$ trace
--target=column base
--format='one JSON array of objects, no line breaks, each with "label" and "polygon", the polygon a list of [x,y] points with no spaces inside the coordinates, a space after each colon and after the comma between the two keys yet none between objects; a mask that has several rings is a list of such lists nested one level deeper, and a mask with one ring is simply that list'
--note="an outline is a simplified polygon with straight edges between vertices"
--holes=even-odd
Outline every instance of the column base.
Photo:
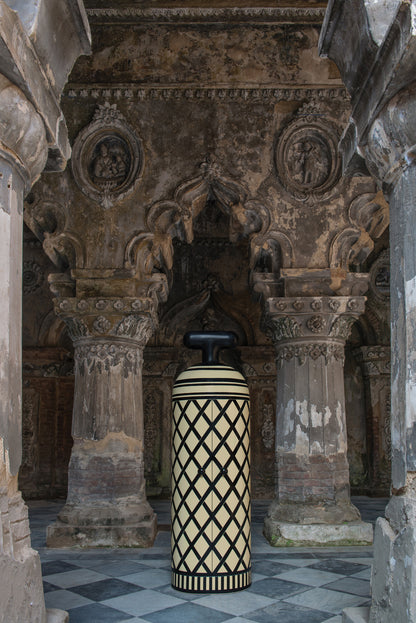
[{"label": "column base", "polygon": [[372,602],[369,621],[373,623],[390,623],[395,620],[404,623],[413,623],[416,619],[416,474],[408,478],[407,494],[392,497],[386,508],[386,519],[378,518],[375,529],[374,550],[374,558],[372,576]]},{"label": "column base", "polygon": [[363,607],[358,607],[348,608],[343,610],[342,617],[342,623],[368,623],[370,615],[370,606],[365,606]]},{"label": "column base", "polygon": [[46,618],[46,623],[69,623],[69,616],[68,612],[57,609],[47,609],[46,612],[47,620]]},{"label": "column base", "polygon": [[341,524],[302,524],[285,522],[266,517],[264,524],[263,534],[271,545],[278,547],[310,547],[333,546],[371,545],[373,541],[373,528],[371,524],[360,521]]},{"label": "column base", "polygon": [[157,517],[148,503],[144,502],[123,509],[122,505],[104,506],[84,506],[80,508],[67,504],[62,510],[56,522],[48,527],[46,540],[47,546],[52,548],[69,547],[131,547],[146,548],[152,546],[157,532]]},{"label": "column base", "polygon": [[2,605],[0,613],[0,623],[20,623],[28,621],[37,621],[44,623],[46,618],[46,614],[42,580],[41,566],[38,553],[28,547],[22,554],[19,561],[0,553],[0,601]]}]

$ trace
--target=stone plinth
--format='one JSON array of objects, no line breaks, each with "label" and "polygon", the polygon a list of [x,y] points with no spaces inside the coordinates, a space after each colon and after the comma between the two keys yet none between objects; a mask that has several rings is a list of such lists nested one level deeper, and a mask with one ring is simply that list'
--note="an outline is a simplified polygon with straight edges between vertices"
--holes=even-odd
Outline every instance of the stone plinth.
[{"label": "stone plinth", "polygon": [[342,623],[368,623],[369,619],[370,611],[370,607],[366,606],[362,607],[347,608],[343,612],[342,617]]},{"label": "stone plinth", "polygon": [[[367,545],[373,541],[373,529],[371,524],[362,521],[350,522],[345,524],[301,523],[286,522],[274,520],[267,517],[265,521],[264,530],[264,534],[267,539],[272,545],[282,547],[288,547],[292,546],[301,547],[331,546],[332,545],[340,546],[359,545]],[[311,518],[314,522],[315,517]]]},{"label": "stone plinth", "polygon": [[275,498],[265,520],[265,535],[272,544],[285,546],[288,542],[296,545],[334,543],[368,543],[372,541],[372,527],[360,521],[359,511],[351,503],[350,498],[343,369],[344,361],[344,346],[352,325],[364,309],[364,297],[302,297],[268,299],[266,306],[266,326],[275,344],[277,357],[276,472]]}]

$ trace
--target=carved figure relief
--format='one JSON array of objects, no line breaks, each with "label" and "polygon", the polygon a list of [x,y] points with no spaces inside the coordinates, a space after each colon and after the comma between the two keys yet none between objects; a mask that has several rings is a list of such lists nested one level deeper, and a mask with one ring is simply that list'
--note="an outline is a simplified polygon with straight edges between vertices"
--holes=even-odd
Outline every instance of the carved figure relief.
[{"label": "carved figure relief", "polygon": [[100,204],[106,209],[112,206],[114,202],[122,198],[131,191],[139,178],[143,165],[143,151],[139,139],[125,121],[123,116],[117,109],[115,104],[98,105],[93,121],[80,132],[74,143],[72,160],[72,168],[75,180],[83,193]]},{"label": "carved figure relief", "polygon": [[89,175],[92,182],[98,187],[104,190],[107,188],[115,189],[123,184],[126,179],[129,168],[131,164],[128,146],[122,138],[117,136],[107,136],[96,144],[89,167]]},{"label": "carved figure relief", "polygon": [[294,182],[304,188],[315,188],[321,186],[329,176],[330,156],[328,146],[323,139],[316,134],[312,134],[308,137],[300,137],[300,140],[291,143],[288,148],[288,162],[287,164],[288,172]]},{"label": "carved figure relief", "polygon": [[279,138],[275,154],[277,173],[284,187],[295,196],[304,199],[309,197],[313,198],[316,194],[321,195],[332,189],[340,177],[340,162],[337,150],[338,137],[331,125],[320,120],[314,111],[306,109],[298,112],[299,117],[293,121],[284,129]]}]

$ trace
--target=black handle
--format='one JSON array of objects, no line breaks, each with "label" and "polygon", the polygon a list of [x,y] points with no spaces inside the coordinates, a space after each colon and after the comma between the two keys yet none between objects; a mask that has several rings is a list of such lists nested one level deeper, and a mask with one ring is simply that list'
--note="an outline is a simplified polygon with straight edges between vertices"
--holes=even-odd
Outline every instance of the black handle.
[{"label": "black handle", "polygon": [[186,347],[193,349],[201,349],[203,353],[202,363],[207,364],[217,364],[219,351],[224,348],[228,348],[236,346],[237,342],[237,335],[232,332],[219,331],[217,332],[189,332],[185,334],[183,342]]}]

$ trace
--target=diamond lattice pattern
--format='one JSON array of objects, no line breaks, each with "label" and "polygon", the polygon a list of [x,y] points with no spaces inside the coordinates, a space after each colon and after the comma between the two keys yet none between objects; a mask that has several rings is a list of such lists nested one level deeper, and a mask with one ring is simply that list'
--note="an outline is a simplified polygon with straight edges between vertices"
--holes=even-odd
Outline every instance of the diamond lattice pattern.
[{"label": "diamond lattice pattern", "polygon": [[249,570],[250,565],[250,487],[249,400],[242,398],[228,398],[218,399],[198,397],[191,397],[186,399],[176,399],[173,403],[173,419],[172,512],[172,566],[177,571],[192,574],[233,574]]}]

